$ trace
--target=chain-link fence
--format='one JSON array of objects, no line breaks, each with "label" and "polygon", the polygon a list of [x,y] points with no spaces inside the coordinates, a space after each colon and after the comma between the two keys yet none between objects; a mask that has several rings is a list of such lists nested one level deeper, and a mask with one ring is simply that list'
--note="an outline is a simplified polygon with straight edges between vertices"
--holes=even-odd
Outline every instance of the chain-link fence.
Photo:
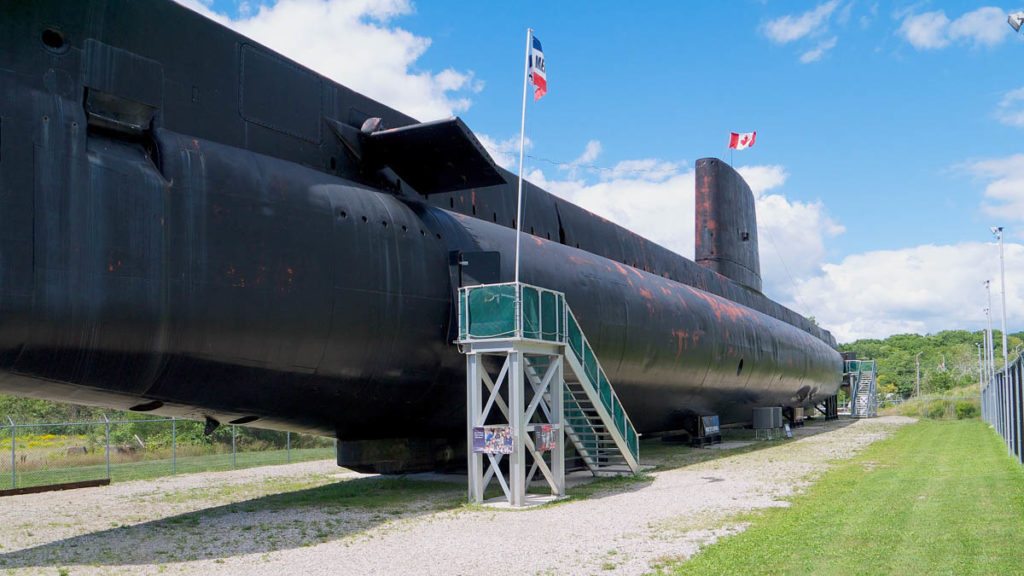
[{"label": "chain-link fence", "polygon": [[237,426],[223,426],[207,436],[204,422],[176,419],[108,420],[105,415],[100,422],[20,423],[9,417],[3,418],[0,425],[0,490],[109,479],[115,481],[149,478],[176,474],[223,470],[315,460],[336,458],[336,443],[333,439],[301,434],[261,430]]},{"label": "chain-link fence", "polygon": [[991,425],[1003,438],[1007,446],[1008,454],[1024,465],[1024,358],[1019,356],[1006,367],[996,372],[984,388],[982,394],[982,418]]}]

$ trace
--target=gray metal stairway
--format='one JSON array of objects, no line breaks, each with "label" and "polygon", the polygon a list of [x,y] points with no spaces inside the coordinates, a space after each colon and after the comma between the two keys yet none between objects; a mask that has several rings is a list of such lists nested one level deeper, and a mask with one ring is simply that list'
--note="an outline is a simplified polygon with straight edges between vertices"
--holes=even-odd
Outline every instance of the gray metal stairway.
[{"label": "gray metal stairway", "polygon": [[876,362],[871,360],[852,360],[846,362],[846,370],[851,386],[851,416],[857,418],[877,417]]},{"label": "gray metal stairway", "polygon": [[[593,474],[601,476],[637,472],[638,462],[626,440],[625,451],[620,446],[621,439],[617,439],[611,427],[605,424],[600,397],[600,390],[581,382],[576,369],[570,366],[570,369],[564,372],[564,381],[563,408],[565,412],[566,434],[587,467]],[[538,356],[526,356],[526,371],[529,378],[538,378],[544,374],[550,361],[550,357]]]}]

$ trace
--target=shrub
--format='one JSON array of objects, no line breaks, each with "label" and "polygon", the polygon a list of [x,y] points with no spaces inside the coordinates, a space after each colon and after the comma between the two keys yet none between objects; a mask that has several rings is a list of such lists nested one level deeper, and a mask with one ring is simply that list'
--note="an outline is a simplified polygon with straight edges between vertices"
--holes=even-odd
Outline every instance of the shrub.
[{"label": "shrub", "polygon": [[943,400],[934,400],[929,403],[927,409],[927,417],[931,419],[943,419],[947,417],[947,402]]},{"label": "shrub", "polygon": [[979,410],[978,404],[972,401],[958,400],[955,404],[955,410],[957,419],[965,419],[977,417]]}]

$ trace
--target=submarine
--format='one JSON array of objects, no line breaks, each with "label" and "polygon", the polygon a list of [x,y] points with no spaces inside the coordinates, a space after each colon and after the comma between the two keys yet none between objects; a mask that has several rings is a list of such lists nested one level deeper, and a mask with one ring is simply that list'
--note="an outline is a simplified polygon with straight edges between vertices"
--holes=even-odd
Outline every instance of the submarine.
[{"label": "submarine", "polygon": [[[458,288],[513,280],[517,194],[514,175],[495,165],[466,124],[457,118],[424,123],[342,86],[189,9],[166,0],[0,0],[0,332],[0,393],[235,424],[332,436],[339,440],[338,464],[358,470],[395,472],[441,466],[465,450],[466,362],[456,345]],[[692,261],[531,184],[524,183],[520,280],[564,293],[633,423],[642,435],[691,430],[696,415],[717,414],[724,425],[750,422],[754,406],[812,407],[838,393],[843,363],[830,333],[761,293],[756,217],[752,192],[737,171],[717,158],[696,161],[696,255]]]}]

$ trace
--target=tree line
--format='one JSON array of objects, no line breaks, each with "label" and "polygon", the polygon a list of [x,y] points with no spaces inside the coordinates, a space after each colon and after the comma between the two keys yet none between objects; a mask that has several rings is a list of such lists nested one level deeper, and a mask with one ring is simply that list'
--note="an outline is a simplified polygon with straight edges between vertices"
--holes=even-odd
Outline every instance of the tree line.
[{"label": "tree line", "polygon": [[[883,339],[863,339],[838,346],[840,351],[855,353],[859,359],[875,359],[878,367],[877,387],[881,394],[897,394],[905,398],[911,396],[916,390],[917,367],[914,359],[920,352],[920,382],[922,395],[940,393],[957,388],[979,387],[979,356],[977,344],[984,344],[984,331],[947,330],[933,334],[924,335],[912,334],[896,334]],[[1007,335],[1009,359],[1012,363],[1016,356],[1013,349],[1024,343],[1024,332],[1015,332]],[[1003,366],[1001,332],[993,329],[994,354],[997,371]]]}]

